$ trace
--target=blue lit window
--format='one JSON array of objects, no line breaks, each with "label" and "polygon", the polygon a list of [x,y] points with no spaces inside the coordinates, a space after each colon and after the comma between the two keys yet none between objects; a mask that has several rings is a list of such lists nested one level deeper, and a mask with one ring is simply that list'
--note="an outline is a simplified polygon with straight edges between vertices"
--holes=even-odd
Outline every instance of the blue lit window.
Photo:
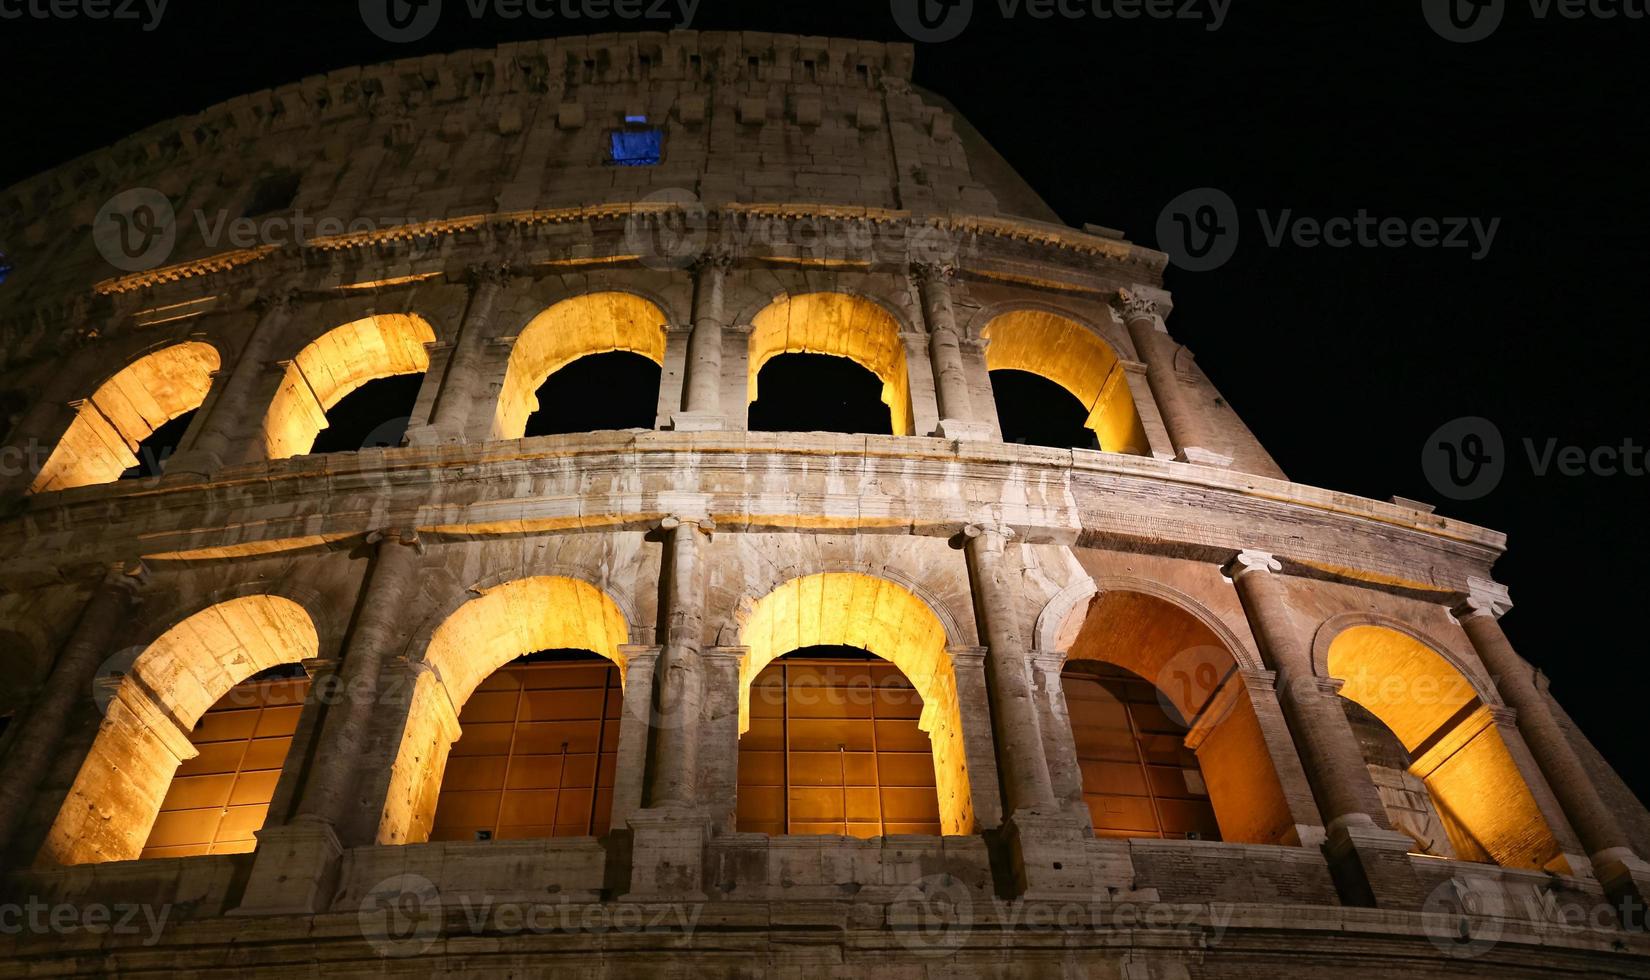
[{"label": "blue lit window", "polygon": [[14,267],[4,252],[0,252],[0,284],[4,283]]},{"label": "blue lit window", "polygon": [[610,163],[621,166],[652,166],[660,163],[662,154],[662,130],[655,128],[618,130],[611,132]]}]

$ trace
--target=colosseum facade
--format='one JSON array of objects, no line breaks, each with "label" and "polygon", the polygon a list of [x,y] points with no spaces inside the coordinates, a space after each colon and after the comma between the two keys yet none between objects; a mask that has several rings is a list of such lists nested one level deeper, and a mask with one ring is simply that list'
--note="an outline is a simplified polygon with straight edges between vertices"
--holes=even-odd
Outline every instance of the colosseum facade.
[{"label": "colosseum facade", "polygon": [[[1340,970],[1402,970],[1412,976],[1649,975],[1650,816],[1510,645],[1498,622],[1511,603],[1491,574],[1506,538],[1405,500],[1377,501],[1291,482],[1173,335],[1164,256],[1103,227],[1067,228],[944,98],[912,86],[910,46],[803,37],[679,32],[545,41],[333,71],[163,123],[0,193],[15,269],[0,291],[0,396],[8,432],[0,491],[0,653],[7,676],[0,804],[0,974],[452,975],[1318,977]],[[597,407],[641,423],[572,433],[556,426],[557,381],[589,358],[621,355],[658,382],[601,390]],[[779,368],[811,358],[860,373],[879,431],[825,432],[853,392],[793,390]],[[327,443],[351,397],[392,380],[407,402],[388,436]],[[818,402],[806,432],[758,402]],[[1038,445],[1023,421],[1069,420],[1064,445]]]}]

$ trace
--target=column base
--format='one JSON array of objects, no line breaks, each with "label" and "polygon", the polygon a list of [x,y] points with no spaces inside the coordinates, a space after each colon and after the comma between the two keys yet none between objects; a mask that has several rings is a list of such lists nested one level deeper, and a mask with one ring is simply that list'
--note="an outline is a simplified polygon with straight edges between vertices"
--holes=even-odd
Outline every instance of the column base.
[{"label": "column base", "polygon": [[991,437],[991,426],[985,422],[955,419],[941,419],[933,434],[937,437],[961,441],[989,441]]},{"label": "column base", "polygon": [[224,468],[224,461],[215,453],[209,451],[194,449],[178,453],[167,459],[160,480],[161,486],[205,482],[209,481]]},{"label": "column base", "polygon": [[1124,893],[1132,891],[1134,874],[1126,842],[1116,842],[1119,851],[1108,860],[1097,860],[1091,850],[1097,839],[1067,814],[1020,810],[1009,816],[998,833],[1008,852],[1009,864],[1012,869],[1014,898],[1028,901],[1091,900],[1097,892]]},{"label": "column base", "polygon": [[720,431],[735,429],[729,417],[700,412],[677,412],[670,416],[672,430],[679,432]]},{"label": "column base", "polygon": [[1641,930],[1650,929],[1650,865],[1626,848],[1613,848],[1593,854],[1590,858],[1594,874],[1605,893],[1616,907],[1624,927]]},{"label": "column base", "polygon": [[259,830],[256,834],[258,841],[250,877],[240,904],[230,915],[312,914],[326,911],[330,907],[341,866],[342,846],[332,826],[326,821],[300,819],[290,824]]},{"label": "column base", "polygon": [[631,814],[627,820],[632,836],[631,872],[628,892],[619,897],[621,901],[704,900],[705,856],[711,829],[710,816],[699,808],[670,806],[639,810]]},{"label": "column base", "polygon": [[1200,447],[1184,447],[1178,453],[1177,460],[1194,464],[1226,468],[1231,466],[1233,462],[1233,457],[1214,452]]},{"label": "column base", "polygon": [[1322,847],[1343,905],[1419,911],[1426,898],[1426,893],[1408,855],[1413,843],[1408,836],[1379,828],[1364,814],[1361,821],[1331,821]]}]

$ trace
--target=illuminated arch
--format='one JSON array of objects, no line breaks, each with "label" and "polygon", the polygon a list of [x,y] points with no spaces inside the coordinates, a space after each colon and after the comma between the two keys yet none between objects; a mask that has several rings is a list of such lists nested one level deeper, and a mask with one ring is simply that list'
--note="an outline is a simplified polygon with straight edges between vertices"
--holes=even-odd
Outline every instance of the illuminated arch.
[{"label": "illuminated arch", "polygon": [[741,733],[750,726],[750,684],[772,660],[792,651],[813,646],[847,646],[865,650],[895,665],[924,700],[919,727],[931,737],[943,833],[950,834],[972,833],[974,818],[954,669],[943,623],[919,597],[890,580],[852,572],[823,572],[789,580],[757,600],[741,627],[740,644],[749,649],[740,666],[739,707]]},{"label": "illuminated arch", "polygon": [[759,375],[763,366],[774,357],[786,353],[811,353],[847,357],[874,373],[883,383],[881,399],[889,408],[894,435],[912,435],[912,415],[906,357],[899,322],[887,310],[872,301],[846,293],[822,292],[781,296],[753,317],[749,344],[747,404],[757,401]]},{"label": "illuminated arch", "polygon": [[667,318],[657,305],[635,294],[611,291],[590,293],[564,300],[539,313],[521,332],[512,349],[494,417],[491,438],[512,439],[523,437],[529,417],[538,409],[536,391],[551,374],[582,356],[623,350],[644,356],[663,366]]},{"label": "illuminated arch", "polygon": [[624,649],[630,629],[617,603],[602,590],[581,579],[559,576],[540,576],[511,581],[487,589],[458,608],[433,631],[422,658],[410,699],[377,836],[380,843],[422,842],[429,839],[450,749],[459,736],[458,716],[473,693],[490,675],[519,657],[544,650],[571,649],[591,651],[616,664],[622,681],[626,664]]},{"label": "illuminated arch", "polygon": [[433,329],[422,317],[399,314],[383,314],[360,319],[333,329],[307,345],[290,363],[264,421],[263,436],[268,459],[284,459],[310,452],[320,432],[329,426],[324,414],[353,391],[370,381],[393,376],[427,371],[430,362],[426,345],[436,341]]},{"label": "illuminated arch", "polygon": [[30,494],[112,482],[139,461],[135,454],[143,441],[168,422],[200,407],[220,366],[219,354],[210,344],[189,341],[157,350],[136,360],[100,385],[78,408],[76,416],[31,485]]},{"label": "illuminated arch", "polygon": [[236,685],[265,669],[318,656],[318,639],[314,623],[302,606],[287,598],[257,594],[220,603],[184,619],[138,653],[122,673],[107,673],[103,679],[114,690],[100,689],[99,698],[108,698],[100,730],[46,839],[41,856],[48,863],[75,864],[138,858],[179,765],[196,754],[188,736],[203,714]]},{"label": "illuminated arch", "polygon": [[1348,626],[1328,637],[1325,665],[1329,676],[1344,681],[1339,693],[1374,715],[1400,741],[1411,759],[1409,772],[1423,781],[1439,812],[1457,855],[1482,855],[1505,867],[1566,869],[1561,849],[1543,816],[1476,685],[1444,656],[1412,634],[1386,625],[1366,624]]},{"label": "illuminated arch", "polygon": [[[1199,770],[1224,841],[1280,844],[1290,841],[1296,824],[1274,762],[1274,755],[1242,674],[1243,665],[1228,636],[1212,627],[1203,617],[1165,596],[1127,588],[1103,588],[1089,601],[1075,632],[1059,631],[1070,638],[1067,662],[1096,661],[1120,668],[1156,687],[1159,704],[1188,729],[1184,745],[1196,753]],[[1088,796],[1099,792],[1099,786],[1085,779],[1081,790]],[[1068,705],[1074,725],[1082,722],[1079,707]]]},{"label": "illuminated arch", "polygon": [[1135,454],[1149,454],[1149,445],[1118,355],[1108,344],[1077,322],[1054,313],[1037,310],[1016,310],[995,317],[982,329],[988,371],[1016,370],[1038,375],[1061,386],[1079,400],[1089,413],[1085,426],[1095,433],[1102,451]]}]

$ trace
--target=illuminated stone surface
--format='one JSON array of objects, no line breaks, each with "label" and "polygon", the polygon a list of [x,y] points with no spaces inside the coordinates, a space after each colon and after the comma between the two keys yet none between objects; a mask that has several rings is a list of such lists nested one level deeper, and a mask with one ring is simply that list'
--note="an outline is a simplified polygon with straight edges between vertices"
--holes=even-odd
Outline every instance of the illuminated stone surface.
[{"label": "illuminated stone surface", "polygon": [[[1650,889],[1650,817],[1513,650],[1495,621],[1510,605],[1490,576],[1505,537],[1415,508],[1291,483],[1168,330],[1163,254],[1066,228],[947,104],[911,86],[908,46],[760,35],[679,33],[526,43],[321,75],[162,124],[0,195],[45,261],[19,262],[0,298],[0,395],[29,408],[7,440],[0,556],[0,712],[15,712],[0,745],[0,900],[164,907],[159,934],[29,931],[0,935],[0,974],[235,970],[250,976],[572,972],[581,975],[1214,976],[1650,974],[1650,942],[1597,910]],[[799,647],[860,647],[900,672],[922,700],[917,728],[929,741],[940,835],[769,835],[739,830],[739,750],[753,679]],[[502,666],[543,649],[582,649],[614,665],[620,701],[607,836],[431,841],[444,778],[463,765],[510,764],[516,748],[455,752],[467,703]],[[311,680],[280,770],[198,766],[208,776],[254,772],[234,806],[268,808],[253,851],[139,859],[161,813],[194,811],[191,759],[221,742],[196,722],[261,670],[301,663]],[[262,178],[297,172],[295,207],[353,230],[222,251],[186,222],[161,268],[112,275],[71,215],[125,188],[148,186],[233,218]],[[746,431],[764,362],[806,352],[847,357],[879,378],[894,436]],[[541,383],[578,356],[635,352],[662,366],[654,429],[522,438]],[[1039,373],[1081,401],[1102,451],[1003,444],[990,370]],[[368,380],[422,374],[404,447],[309,455],[330,409]],[[666,129],[660,164],[614,168],[597,163],[628,114]],[[156,427],[199,409],[162,480],[117,481]],[[1065,675],[1068,661],[1109,664],[1159,692],[1121,709]],[[1096,821],[1090,806],[1147,807],[1206,800],[1194,815]],[[1181,834],[1212,811],[1217,839],[1118,837],[1118,826]],[[1590,926],[1555,925],[1565,908],[1591,915]],[[563,826],[511,816],[487,827]]]}]

